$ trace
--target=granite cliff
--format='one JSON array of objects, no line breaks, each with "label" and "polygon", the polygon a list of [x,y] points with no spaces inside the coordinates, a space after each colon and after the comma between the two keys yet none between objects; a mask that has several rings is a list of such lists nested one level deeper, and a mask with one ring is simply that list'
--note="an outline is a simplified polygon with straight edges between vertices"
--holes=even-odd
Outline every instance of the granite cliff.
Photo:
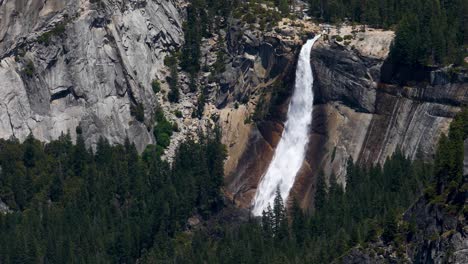
[{"label": "granite cliff", "polygon": [[140,0],[124,1],[100,1],[68,0],[32,1],[1,0],[0,5],[0,102],[0,137],[5,138],[15,137],[23,141],[31,132],[37,138],[43,141],[49,141],[68,131],[75,137],[75,128],[80,125],[88,145],[93,145],[101,136],[106,138],[112,143],[122,143],[127,136],[135,143],[140,151],[148,144],[154,141],[150,131],[151,125],[149,117],[143,123],[130,114],[130,108],[142,105],[146,116],[152,116],[157,99],[151,89],[150,83],[154,79],[164,78],[163,58],[183,42],[181,10],[177,1],[144,1]]},{"label": "granite cliff", "polygon": [[[318,32],[325,33],[313,50],[311,60],[315,77],[315,104],[307,156],[293,189],[303,208],[312,209],[316,171],[322,168],[327,176],[335,173],[340,183],[345,184],[345,164],[349,157],[363,165],[383,161],[399,147],[412,158],[420,157],[431,158],[440,134],[446,132],[454,115],[468,100],[467,73],[455,72],[450,68],[428,70],[425,80],[401,85],[389,78],[387,56],[394,36],[393,32],[347,26],[338,28],[327,25],[317,25],[306,19],[292,21],[285,18],[275,27],[264,31],[259,24],[249,24],[237,19],[228,20],[228,27],[201,41],[201,64],[209,68],[215,64],[219,50],[224,50],[223,71],[215,74],[203,68],[196,82],[207,91],[207,101],[201,120],[193,116],[200,92],[190,92],[188,75],[180,71],[181,100],[178,104],[166,101],[168,69],[164,64],[164,57],[180,48],[184,41],[182,27],[186,3],[182,1],[109,0],[93,1],[26,1],[2,0],[0,6],[0,137],[24,139],[31,133],[41,141],[49,141],[69,131],[74,138],[76,126],[80,126],[89,147],[93,146],[102,135],[112,143],[122,143],[128,136],[141,153],[147,144],[156,143],[152,132],[154,111],[160,105],[170,121],[179,125],[165,154],[169,157],[173,156],[178,143],[218,123],[223,131],[223,142],[228,146],[228,158],[225,163],[226,193],[238,206],[249,207],[257,185],[271,159],[282,132],[294,78],[297,54],[304,41]],[[155,94],[151,89],[151,80],[160,80],[163,93]],[[137,118],[131,109],[142,109],[145,118]],[[226,45],[218,44],[225,39]]]},{"label": "granite cliff", "polygon": [[[387,59],[394,32],[369,29],[363,31],[354,29],[350,26],[341,28],[322,27],[327,34],[313,49],[311,59],[315,76],[314,91],[316,95],[314,105],[313,120],[307,157],[297,178],[293,190],[294,196],[299,199],[303,208],[312,209],[316,175],[321,168],[329,178],[333,172],[341,184],[345,185],[346,163],[350,157],[361,165],[382,163],[399,147],[405,154],[414,159],[418,157],[431,159],[441,133],[446,133],[452,119],[462,106],[468,103],[467,73],[463,72],[454,73],[450,68],[429,70],[425,80],[401,85],[396,82],[385,80]],[[235,169],[230,167],[232,155],[228,161],[227,172],[228,190],[232,192],[234,201],[242,207],[249,207],[259,181],[270,161],[275,147],[282,132],[287,100],[280,107],[276,108],[279,112],[275,118],[268,117],[238,133],[244,141],[245,151],[235,151],[231,153],[242,153],[236,161]],[[294,61],[291,67],[283,67],[285,76],[294,76]],[[297,53],[297,44],[281,43]],[[291,88],[293,79],[284,78],[284,82]],[[342,35],[346,40],[331,37]]]},{"label": "granite cliff", "polygon": [[[380,238],[365,244],[353,248],[343,256],[334,262],[347,264],[356,263],[452,263],[460,264],[468,262],[468,227],[466,209],[466,201],[468,193],[466,187],[466,180],[468,176],[465,170],[465,179],[464,184],[459,189],[452,187],[447,196],[432,197],[426,193],[407,210],[399,221],[395,238],[389,241],[385,241]],[[468,160],[465,154],[465,162]]]}]

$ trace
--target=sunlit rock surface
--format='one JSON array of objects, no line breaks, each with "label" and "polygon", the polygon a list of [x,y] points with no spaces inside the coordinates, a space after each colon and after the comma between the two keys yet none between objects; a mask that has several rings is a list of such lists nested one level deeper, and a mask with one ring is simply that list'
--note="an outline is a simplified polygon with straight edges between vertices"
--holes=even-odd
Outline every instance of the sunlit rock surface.
[{"label": "sunlit rock surface", "polygon": [[156,101],[150,85],[152,80],[162,76],[163,60],[168,52],[182,43],[181,17],[175,1],[131,1],[43,0],[31,1],[5,0],[0,3],[0,137],[4,138],[15,137],[21,140],[31,133],[40,140],[49,141],[68,131],[75,137],[75,127],[81,125],[87,145],[93,145],[102,135],[112,143],[122,143],[126,137],[135,142],[139,151],[154,140],[149,129],[152,125],[151,118],[146,118],[145,122],[139,122],[130,113],[130,105],[144,104],[145,117],[151,117],[155,107]]}]

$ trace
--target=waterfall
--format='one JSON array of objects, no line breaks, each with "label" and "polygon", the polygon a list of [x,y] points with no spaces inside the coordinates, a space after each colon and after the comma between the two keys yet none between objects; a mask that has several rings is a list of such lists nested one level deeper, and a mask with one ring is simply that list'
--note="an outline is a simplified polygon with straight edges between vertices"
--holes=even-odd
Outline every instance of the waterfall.
[{"label": "waterfall", "polygon": [[282,198],[286,200],[293,185],[297,174],[303,163],[308,142],[309,133],[309,128],[312,122],[313,100],[313,78],[310,57],[312,47],[320,35],[317,35],[303,46],[300,52],[296,70],[295,89],[289,107],[284,130],[280,141],[277,147],[273,158],[257,189],[253,204],[253,214],[258,216],[267,208],[270,203],[273,207],[273,204],[277,187],[279,187]]}]

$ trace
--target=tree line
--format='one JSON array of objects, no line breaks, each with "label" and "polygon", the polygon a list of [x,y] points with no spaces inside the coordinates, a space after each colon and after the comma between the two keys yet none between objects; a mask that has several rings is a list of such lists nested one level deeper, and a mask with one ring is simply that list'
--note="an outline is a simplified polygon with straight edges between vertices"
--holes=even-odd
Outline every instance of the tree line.
[{"label": "tree line", "polygon": [[[259,219],[251,217],[248,222],[234,224],[228,221],[217,221],[208,229],[187,232],[187,219],[195,214],[207,220],[225,207],[221,190],[223,183],[223,162],[226,156],[225,146],[221,144],[219,131],[215,130],[208,136],[201,136],[199,141],[188,140],[180,145],[172,166],[161,160],[157,148],[148,147],[140,156],[128,139],[123,145],[112,146],[104,139],[99,140],[95,151],[86,148],[79,128],[76,145],[66,133],[57,140],[45,144],[29,136],[23,144],[15,140],[0,140],[0,197],[12,212],[0,214],[0,262],[5,263],[164,263],[329,263],[343,255],[354,246],[380,241],[397,246],[414,232],[411,227],[398,225],[402,214],[422,193],[430,203],[442,203],[459,190],[466,188],[467,180],[463,175],[464,141],[468,136],[468,110],[463,110],[452,122],[448,135],[441,136],[434,162],[411,161],[398,151],[381,166],[362,167],[357,165],[350,159],[347,166],[346,191],[333,174],[327,177],[320,171],[317,180],[313,212],[303,212],[294,198],[291,208],[287,208],[278,191],[274,202]],[[465,200],[456,199],[447,206],[453,212],[463,211]]]},{"label": "tree line", "polygon": [[[293,205],[288,210],[278,191],[273,204],[264,211],[260,219],[251,218],[250,222],[237,226],[222,223],[217,228],[219,234],[215,238],[203,231],[194,234],[190,243],[180,244],[173,241],[174,255],[164,259],[157,259],[156,263],[162,262],[177,263],[168,260],[186,260],[190,263],[247,263],[330,263],[355,245],[374,241],[384,234],[387,218],[395,221],[397,215],[410,205],[422,192],[431,175],[432,167],[420,161],[412,162],[399,151],[386,161],[383,167],[377,166],[365,168],[355,165],[350,159],[347,170],[348,176],[346,192],[332,174],[328,182],[323,173],[319,173],[315,198],[315,211],[311,214],[303,212],[297,201],[293,199]],[[389,239],[393,232],[388,232]]]},{"label": "tree line", "polygon": [[[415,68],[430,66],[435,67],[452,64],[459,66],[467,66],[463,59],[468,55],[466,49],[468,42],[467,22],[468,1],[464,0],[370,0],[366,1],[356,0],[309,0],[309,14],[320,22],[339,23],[344,21],[369,25],[373,27],[396,30],[396,37],[391,49],[390,58],[395,64],[408,66]],[[180,67],[190,75],[190,91],[198,91],[197,80],[200,69],[201,45],[202,38],[207,38],[228,27],[231,17],[240,17],[250,23],[264,24],[271,20],[276,21],[280,18],[291,16],[294,1],[284,0],[257,0],[253,1],[227,0],[218,1],[212,0],[191,0],[187,10],[187,20],[183,25],[185,41],[180,54]],[[278,12],[273,16],[263,8],[259,8],[260,4],[265,4],[270,7],[275,7]],[[224,63],[222,58],[219,63]]]},{"label": "tree line", "polygon": [[[463,142],[468,136],[468,110],[464,110],[452,122],[448,136],[441,136],[434,162],[428,162],[420,160],[411,161],[401,151],[397,151],[381,166],[377,165],[368,167],[357,166],[350,158],[347,166],[346,191],[333,174],[326,178],[322,171],[318,177],[314,212],[305,213],[294,198],[291,208],[286,208],[283,200],[278,191],[274,202],[259,219],[252,217],[247,223],[237,224],[219,222],[208,231],[202,230],[189,234],[181,234],[170,242],[173,249],[170,254],[158,259],[157,254],[150,254],[151,258],[147,258],[145,263],[331,263],[345,254],[353,247],[380,241],[402,251],[401,246],[405,241],[410,241],[417,231],[410,223],[402,222],[401,218],[405,210],[421,197],[425,197],[430,203],[442,203],[466,186],[468,180],[463,177]],[[461,199],[446,206],[454,213],[463,213],[465,200]]]},{"label": "tree line", "polygon": [[58,140],[45,144],[29,136],[23,144],[15,140],[0,140],[0,198],[12,212],[0,214],[0,263],[133,263],[152,247],[162,248],[177,232],[185,229],[188,217],[196,213],[206,218],[224,207],[220,189],[223,184],[223,163],[226,154],[218,131],[209,136],[202,136],[198,142],[189,140],[181,144],[172,166],[161,160],[157,148],[150,147],[140,156],[134,145],[127,140],[125,144],[112,146],[104,139],[99,140],[95,151],[86,148],[81,133],[74,145],[69,134],[62,135]]},{"label": "tree line", "polygon": [[366,1],[356,0],[310,0],[310,15],[325,22],[341,22],[347,20],[351,22],[361,23],[380,28],[396,28],[396,37],[390,56],[400,63],[412,66],[427,66],[453,64],[463,65],[463,60],[466,55],[465,46],[468,42],[468,34],[466,26],[468,22],[465,14],[468,13],[468,1],[464,0],[370,0]]}]

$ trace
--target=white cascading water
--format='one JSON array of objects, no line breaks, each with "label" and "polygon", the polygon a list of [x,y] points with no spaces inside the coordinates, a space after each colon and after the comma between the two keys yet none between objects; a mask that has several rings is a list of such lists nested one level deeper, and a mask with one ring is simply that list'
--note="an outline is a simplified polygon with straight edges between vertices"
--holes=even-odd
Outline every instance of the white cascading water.
[{"label": "white cascading water", "polygon": [[264,210],[266,210],[269,204],[273,205],[277,187],[279,187],[282,198],[286,200],[293,185],[298,171],[302,165],[308,143],[308,134],[309,128],[312,122],[313,100],[313,77],[310,59],[311,49],[320,36],[319,34],[306,43],[302,48],[299,57],[296,71],[295,88],[289,107],[284,130],[280,141],[277,147],[273,158],[257,189],[253,205],[253,209],[252,213],[257,216],[261,215]]}]

